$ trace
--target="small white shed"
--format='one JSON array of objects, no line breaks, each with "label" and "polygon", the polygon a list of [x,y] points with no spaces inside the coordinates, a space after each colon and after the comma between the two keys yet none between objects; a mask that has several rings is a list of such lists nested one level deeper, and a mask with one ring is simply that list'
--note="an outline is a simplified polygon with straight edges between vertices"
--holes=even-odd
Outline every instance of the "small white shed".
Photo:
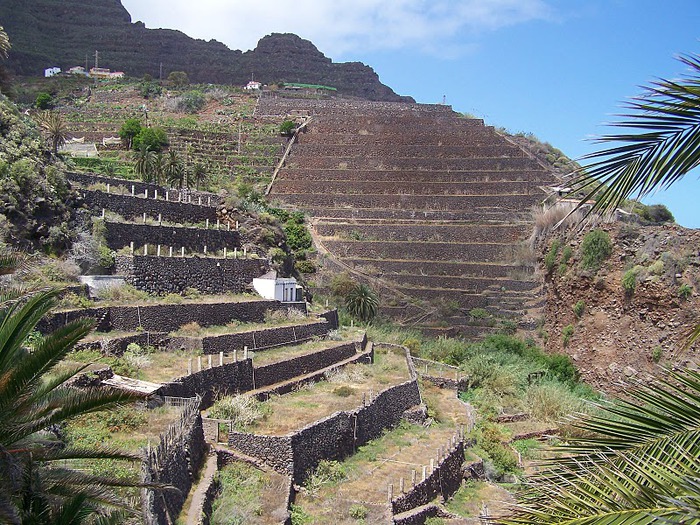
[{"label": "small white shed", "polygon": [[57,67],[51,67],[44,70],[44,74],[46,78],[48,78],[57,75],[61,72],[61,68]]},{"label": "small white shed", "polygon": [[277,271],[271,271],[258,278],[253,278],[253,286],[257,293],[265,299],[276,300],[283,302],[299,302],[303,301],[302,287],[298,285],[295,278],[285,278],[277,277]]}]

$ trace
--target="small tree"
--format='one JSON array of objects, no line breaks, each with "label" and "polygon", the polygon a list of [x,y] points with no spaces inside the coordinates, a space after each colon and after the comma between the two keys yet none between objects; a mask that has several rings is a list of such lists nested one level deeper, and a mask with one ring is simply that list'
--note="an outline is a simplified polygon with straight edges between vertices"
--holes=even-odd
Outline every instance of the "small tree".
[{"label": "small tree", "polygon": [[141,121],[137,118],[128,118],[124,123],[119,130],[118,134],[123,144],[128,148],[126,149],[131,149],[134,138],[141,132],[142,128]]},{"label": "small tree", "polygon": [[42,92],[38,95],[35,100],[35,106],[37,109],[46,110],[51,108],[53,99],[49,93]]},{"label": "small tree", "polygon": [[191,175],[194,182],[197,190],[200,190],[200,185],[204,183],[207,179],[208,175],[206,166],[200,162],[196,162],[191,170]]},{"label": "small tree", "polygon": [[9,51],[11,48],[10,42],[7,34],[2,26],[0,26],[0,57],[7,58],[9,54]]},{"label": "small tree", "polygon": [[167,135],[161,128],[156,127],[154,128],[146,127],[141,129],[139,133],[133,138],[132,145],[133,148],[139,150],[143,144],[148,149],[154,152],[160,152],[169,143]]},{"label": "small tree", "polygon": [[61,114],[53,111],[45,111],[39,118],[39,124],[40,126],[47,136],[53,153],[57,154],[60,147],[65,144],[68,136],[68,130],[65,122]]},{"label": "small tree", "polygon": [[363,322],[369,322],[376,316],[378,309],[378,298],[371,288],[365,284],[358,284],[349,292],[345,298],[345,305],[351,316]]},{"label": "small tree", "polygon": [[175,87],[181,87],[185,86],[189,84],[189,78],[186,72],[182,71],[172,71],[167,78],[168,82],[172,84]]},{"label": "small tree", "polygon": [[170,151],[166,157],[164,174],[167,180],[170,184],[175,185],[180,189],[188,186],[187,171],[182,161],[175,151]]},{"label": "small tree", "polygon": [[144,182],[149,182],[156,154],[152,151],[148,149],[145,145],[141,145],[137,151],[133,153],[134,167],[134,171],[141,177]]}]

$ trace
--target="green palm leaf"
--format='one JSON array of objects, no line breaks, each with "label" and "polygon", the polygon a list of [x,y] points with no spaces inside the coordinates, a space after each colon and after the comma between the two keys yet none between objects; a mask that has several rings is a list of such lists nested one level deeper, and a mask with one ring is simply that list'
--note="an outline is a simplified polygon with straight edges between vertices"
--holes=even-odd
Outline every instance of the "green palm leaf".
[{"label": "green palm leaf", "polygon": [[680,61],[691,69],[681,81],[660,80],[652,83],[641,96],[635,98],[625,107],[632,112],[622,116],[626,119],[611,125],[631,132],[605,135],[596,140],[600,143],[616,142],[622,144],[583,156],[583,160],[592,162],[583,165],[570,184],[573,192],[586,194],[580,205],[590,199],[596,199],[592,211],[605,212],[610,211],[632,196],[643,197],[657,190],[667,188],[700,164],[700,56],[681,56]]}]

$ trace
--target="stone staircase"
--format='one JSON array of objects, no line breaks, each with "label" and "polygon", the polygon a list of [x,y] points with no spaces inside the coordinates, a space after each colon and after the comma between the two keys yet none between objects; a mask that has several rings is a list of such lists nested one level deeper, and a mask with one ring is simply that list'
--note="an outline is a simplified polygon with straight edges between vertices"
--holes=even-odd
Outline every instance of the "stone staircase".
[{"label": "stone staircase", "polygon": [[[450,326],[472,337],[492,330],[493,323],[475,323],[468,313],[475,308],[486,310],[494,318],[520,321],[541,292],[540,280],[531,267],[519,261],[520,246],[531,230],[531,208],[543,200],[549,187],[557,184],[555,176],[535,159],[479,120],[460,117],[447,106],[349,101],[319,101],[277,98],[273,101],[261,100],[257,111],[262,114],[280,114],[303,111],[313,116],[307,132],[301,134],[271,189],[269,198],[280,205],[300,209],[309,214],[318,251],[328,258],[323,264],[331,273],[350,268],[358,279],[371,283],[382,296],[383,312],[401,321],[436,333]],[[445,304],[453,311],[445,315]]]}]

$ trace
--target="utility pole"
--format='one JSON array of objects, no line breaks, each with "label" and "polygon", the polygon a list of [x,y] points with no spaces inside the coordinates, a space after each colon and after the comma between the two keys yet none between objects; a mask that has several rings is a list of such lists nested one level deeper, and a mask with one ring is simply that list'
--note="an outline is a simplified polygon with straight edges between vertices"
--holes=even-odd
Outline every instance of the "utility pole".
[{"label": "utility pole", "polygon": [[95,52],[95,69],[99,68],[98,67],[98,58],[99,54],[97,50]]},{"label": "utility pole", "polygon": [[162,78],[163,64],[161,60],[159,68],[159,78],[160,82],[162,82]]}]

